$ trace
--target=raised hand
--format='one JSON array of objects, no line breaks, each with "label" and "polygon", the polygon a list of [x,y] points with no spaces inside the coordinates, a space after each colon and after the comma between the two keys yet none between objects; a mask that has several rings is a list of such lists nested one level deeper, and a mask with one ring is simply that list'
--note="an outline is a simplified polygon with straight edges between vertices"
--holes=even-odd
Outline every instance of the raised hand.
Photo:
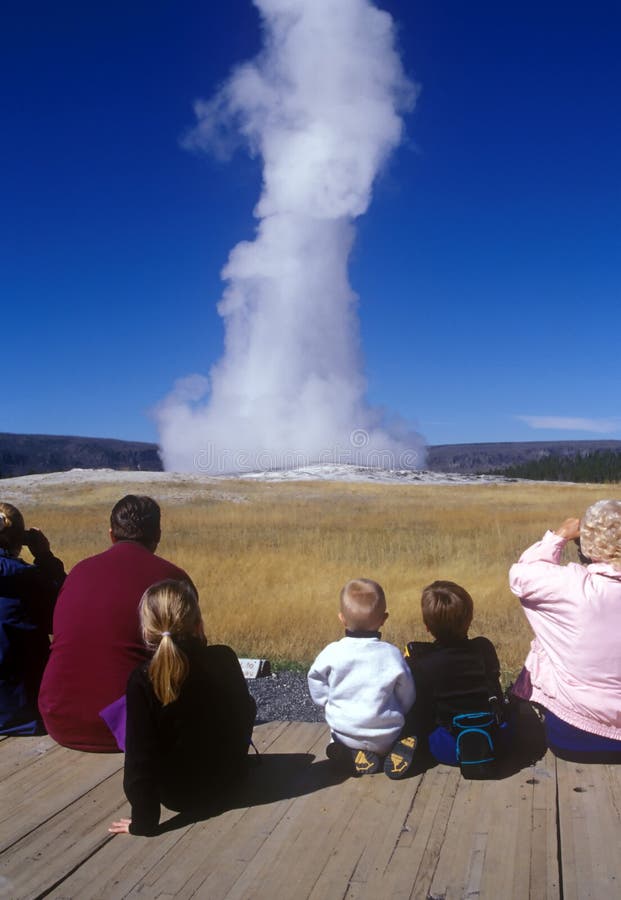
[{"label": "raised hand", "polygon": [[556,529],[555,533],[568,541],[574,540],[580,536],[580,518],[568,518]]},{"label": "raised hand", "polygon": [[30,551],[35,558],[50,553],[50,545],[49,541],[42,531],[36,528],[30,528],[25,531],[24,538],[24,544]]}]

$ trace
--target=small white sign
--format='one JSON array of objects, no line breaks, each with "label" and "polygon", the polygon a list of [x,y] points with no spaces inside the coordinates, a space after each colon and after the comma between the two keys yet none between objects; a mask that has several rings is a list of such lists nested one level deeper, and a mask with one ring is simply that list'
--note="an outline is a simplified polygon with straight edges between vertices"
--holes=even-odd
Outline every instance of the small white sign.
[{"label": "small white sign", "polygon": [[239,662],[243,672],[245,679],[254,679],[271,675],[271,669],[269,661],[264,659],[259,659],[239,658]]}]

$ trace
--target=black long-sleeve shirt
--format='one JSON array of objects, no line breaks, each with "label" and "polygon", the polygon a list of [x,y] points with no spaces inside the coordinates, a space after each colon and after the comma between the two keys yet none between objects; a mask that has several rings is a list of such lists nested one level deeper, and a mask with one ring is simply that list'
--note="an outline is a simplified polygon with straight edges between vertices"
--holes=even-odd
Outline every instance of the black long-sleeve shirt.
[{"label": "black long-sleeve shirt", "polygon": [[477,637],[472,639],[467,638],[450,643],[430,642],[412,642],[408,644],[406,658],[414,677],[416,689],[416,699],[411,715],[414,727],[427,734],[438,725],[450,726],[453,716],[462,713],[492,710],[491,697],[496,697],[500,706],[502,699],[502,690],[499,679],[500,667],[494,644],[485,637]]},{"label": "black long-sleeve shirt", "polygon": [[189,673],[177,700],[165,706],[157,699],[148,676],[147,663],[139,667],[130,675],[127,687],[127,718],[124,790],[132,808],[130,833],[148,835],[157,833],[161,803],[174,810],[187,810],[208,802],[244,768],[257,705],[248,690],[238,659],[232,649],[223,645],[210,646],[195,638],[182,645],[189,659]]}]

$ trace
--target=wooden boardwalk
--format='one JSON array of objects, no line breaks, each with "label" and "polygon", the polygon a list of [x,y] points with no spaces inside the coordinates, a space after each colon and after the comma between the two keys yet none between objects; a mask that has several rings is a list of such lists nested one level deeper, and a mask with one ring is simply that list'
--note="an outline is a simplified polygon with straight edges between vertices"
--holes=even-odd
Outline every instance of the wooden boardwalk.
[{"label": "wooden boardwalk", "polygon": [[0,739],[0,896],[20,900],[24,898],[210,898],[273,900],[387,898],[607,898],[621,897],[621,767],[599,765],[581,766],[557,760],[550,754],[493,782],[466,781],[453,769],[441,765],[397,783],[381,774],[343,781],[325,758],[326,727],[312,724],[274,722],[258,726],[254,736],[264,758],[226,810],[203,821],[185,825],[169,813],[168,830],[153,839],[106,833],[110,821],[129,812],[122,791],[122,755],[85,754],[60,748],[48,737]]}]

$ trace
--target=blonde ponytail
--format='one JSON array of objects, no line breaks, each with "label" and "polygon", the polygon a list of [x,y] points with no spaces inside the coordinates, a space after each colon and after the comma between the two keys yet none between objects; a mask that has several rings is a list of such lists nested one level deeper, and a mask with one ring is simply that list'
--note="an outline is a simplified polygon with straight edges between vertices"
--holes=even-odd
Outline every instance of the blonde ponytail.
[{"label": "blonde ponytail", "polygon": [[188,658],[178,642],[196,635],[201,617],[197,594],[190,584],[182,581],[166,580],[151,586],[143,595],[139,608],[143,637],[146,645],[155,652],[148,667],[148,675],[157,697],[164,706],[175,701],[189,672]]}]

